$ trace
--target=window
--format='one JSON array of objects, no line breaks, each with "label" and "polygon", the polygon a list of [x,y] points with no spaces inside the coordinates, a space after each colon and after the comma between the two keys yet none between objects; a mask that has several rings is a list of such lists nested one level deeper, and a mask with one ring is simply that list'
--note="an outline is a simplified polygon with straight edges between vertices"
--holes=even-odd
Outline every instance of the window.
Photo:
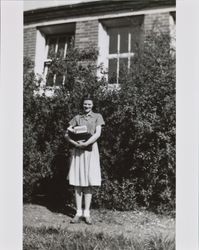
[{"label": "window", "polygon": [[133,52],[132,39],[131,39],[133,35],[131,30],[130,29],[125,27],[120,27],[122,28],[112,28],[108,30],[109,39],[109,43],[108,64],[108,69],[109,73],[108,77],[109,83],[119,83],[122,76],[125,72],[130,66],[131,60],[134,54]]},{"label": "window", "polygon": [[73,46],[73,43],[75,31],[75,23],[64,23],[62,24],[46,26],[42,26],[37,28],[36,54],[35,61],[35,72],[40,75],[42,75],[44,79],[40,86],[46,86],[50,87],[59,86],[65,83],[65,77],[62,73],[58,73],[52,70],[49,70],[52,62],[52,57],[57,58],[65,58],[65,57],[70,46]]},{"label": "window", "polygon": [[58,86],[65,83],[65,77],[63,74],[55,73],[49,73],[49,68],[51,64],[51,59],[52,57],[61,58],[65,58],[67,51],[72,45],[72,41],[73,35],[65,34],[66,35],[48,36],[46,40],[46,51],[47,57],[45,61],[44,62],[44,76],[46,80],[46,85],[49,86]]},{"label": "window", "polygon": [[100,64],[102,61],[108,73],[108,80],[109,84],[120,84],[122,78],[127,72],[131,65],[133,61],[133,57],[140,42],[142,31],[143,16],[135,16],[133,17],[126,17],[122,18],[101,20],[101,23],[99,27],[99,45],[100,49],[99,54],[99,59],[98,63]]}]

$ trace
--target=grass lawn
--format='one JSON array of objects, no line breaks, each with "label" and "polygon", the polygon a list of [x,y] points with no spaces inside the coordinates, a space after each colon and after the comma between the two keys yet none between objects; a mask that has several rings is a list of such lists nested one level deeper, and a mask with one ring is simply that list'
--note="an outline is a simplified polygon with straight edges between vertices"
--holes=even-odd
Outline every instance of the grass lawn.
[{"label": "grass lawn", "polygon": [[24,250],[41,250],[45,249],[54,250],[71,250],[75,249],[82,250],[101,250],[99,249],[107,250],[111,249],[115,250],[119,249],[146,250],[175,250],[175,222],[173,218],[166,216],[162,216],[147,212],[148,211],[135,211],[125,212],[105,210],[92,210],[91,213],[94,224],[90,226],[83,222],[77,225],[70,224],[71,217],[62,213],[55,213],[42,206],[29,204],[24,206]]}]

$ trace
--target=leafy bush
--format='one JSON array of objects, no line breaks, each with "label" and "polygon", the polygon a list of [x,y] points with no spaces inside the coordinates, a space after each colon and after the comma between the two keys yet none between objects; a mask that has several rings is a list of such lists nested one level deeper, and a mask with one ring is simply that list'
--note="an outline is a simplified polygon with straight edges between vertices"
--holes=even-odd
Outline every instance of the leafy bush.
[{"label": "leafy bush", "polygon": [[[93,205],[124,210],[133,209],[137,206],[142,206],[160,212],[174,210],[175,206],[175,57],[169,46],[169,36],[162,34],[152,34],[146,38],[141,51],[138,50],[133,59],[132,68],[124,73],[120,82],[120,89],[109,89],[105,77],[98,79],[95,72],[101,68],[95,65],[96,53],[91,50],[80,51],[76,49],[71,49],[67,56],[67,60],[63,61],[53,58],[51,68],[52,72],[62,69],[61,74],[66,74],[66,84],[59,87],[53,96],[49,97],[33,93],[37,89],[38,81],[31,72],[24,72],[24,177],[24,198],[29,201],[34,197],[35,183],[40,186],[43,179],[49,180],[53,179],[56,171],[52,164],[56,155],[62,155],[68,159],[70,147],[64,139],[64,132],[70,119],[80,111],[82,95],[90,92],[94,97],[96,111],[102,113],[106,123],[99,141],[103,182],[102,188],[95,193]],[[66,162],[66,171],[68,166]]]},{"label": "leafy bush", "polygon": [[120,181],[116,179],[107,179],[102,182],[102,185],[100,189],[97,189],[95,195],[95,199],[93,199],[93,207],[97,207],[104,208],[122,210],[120,211],[127,210],[133,210],[137,208],[136,195],[135,191],[134,182],[127,179],[120,180]]}]

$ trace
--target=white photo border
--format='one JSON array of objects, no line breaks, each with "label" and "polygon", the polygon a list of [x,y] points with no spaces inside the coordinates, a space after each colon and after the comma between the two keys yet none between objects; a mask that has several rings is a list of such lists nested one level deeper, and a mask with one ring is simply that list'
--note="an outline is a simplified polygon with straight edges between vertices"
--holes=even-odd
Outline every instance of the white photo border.
[{"label": "white photo border", "polygon": [[[176,222],[176,250],[197,250],[199,245],[198,241],[199,227],[199,221],[198,217],[199,211],[199,188],[198,186],[199,174],[198,168],[199,164],[199,66],[199,18],[198,14],[199,4],[198,0],[177,0],[177,72],[177,93],[176,97],[177,117],[177,160],[176,189],[177,193]],[[23,214],[22,197],[22,152],[23,140],[22,136],[23,128],[23,28],[23,1],[18,0],[16,1],[1,1],[1,70],[0,93],[0,162],[1,171],[0,178],[0,194],[1,198],[0,215],[0,249],[16,249],[14,250],[22,249],[22,218]]]}]

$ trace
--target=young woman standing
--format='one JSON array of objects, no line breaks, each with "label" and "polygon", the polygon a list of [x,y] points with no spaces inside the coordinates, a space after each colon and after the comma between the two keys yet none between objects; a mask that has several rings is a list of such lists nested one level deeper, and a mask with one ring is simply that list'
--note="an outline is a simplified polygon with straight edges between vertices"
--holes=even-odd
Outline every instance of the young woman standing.
[{"label": "young woman standing", "polygon": [[[105,125],[102,115],[98,113],[95,113],[92,111],[93,107],[93,100],[90,96],[86,96],[83,100],[83,114],[76,115],[69,123],[69,130],[76,126],[86,126],[88,133],[92,135],[88,140],[84,142],[80,141],[75,141],[71,139],[67,132],[65,137],[74,147],[71,153],[71,159],[69,173],[68,177],[70,185],[74,186],[75,191],[76,209],[76,214],[70,223],[79,223],[82,217],[84,217],[86,223],[90,225],[92,223],[90,215],[90,208],[92,197],[92,186],[101,186],[101,175],[99,153],[98,149],[97,140],[101,134],[102,125]],[[84,196],[84,200],[85,208],[83,212],[82,205],[82,200]],[[90,144],[91,150],[87,150],[87,149]]]}]

